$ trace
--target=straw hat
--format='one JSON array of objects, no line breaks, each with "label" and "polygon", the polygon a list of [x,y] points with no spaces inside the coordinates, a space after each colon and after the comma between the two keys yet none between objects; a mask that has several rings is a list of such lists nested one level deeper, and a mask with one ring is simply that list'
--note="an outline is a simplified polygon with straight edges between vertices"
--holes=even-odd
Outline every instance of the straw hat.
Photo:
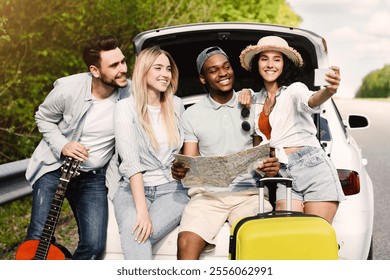
[{"label": "straw hat", "polygon": [[267,36],[262,38],[258,41],[257,45],[249,45],[241,52],[240,57],[241,66],[248,71],[252,71],[251,70],[250,64],[253,57],[257,54],[264,51],[277,51],[281,52],[287,56],[288,58],[292,60],[294,64],[300,67],[303,65],[303,60],[300,54],[294,49],[288,45],[287,41],[280,37],[276,36]]}]

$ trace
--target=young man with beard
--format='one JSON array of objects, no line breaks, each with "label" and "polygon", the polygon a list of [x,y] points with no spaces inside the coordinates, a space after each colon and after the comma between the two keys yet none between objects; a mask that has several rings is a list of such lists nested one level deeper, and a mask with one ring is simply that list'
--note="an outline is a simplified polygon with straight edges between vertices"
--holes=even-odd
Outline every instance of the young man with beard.
[{"label": "young man with beard", "polygon": [[128,96],[130,81],[126,78],[127,68],[125,57],[119,48],[117,39],[113,36],[99,36],[91,40],[83,50],[83,58],[89,72],[64,77],[59,79],[54,83],[54,87],[39,108],[35,115],[37,126],[43,137],[33,154],[26,172],[26,177],[33,187],[33,204],[30,224],[28,228],[26,240],[40,239],[61,174],[60,168],[66,156],[82,161],[80,175],[71,180],[68,185],[66,195],[77,222],[79,238],[78,246],[73,255],[73,259],[97,259],[103,251],[106,243],[106,234],[108,217],[107,192],[105,181],[106,166],[112,156],[114,149],[114,138],[113,115],[115,105],[117,101]]},{"label": "young man with beard", "polygon": [[[205,156],[226,155],[239,152],[250,148],[260,143],[260,138],[254,136],[254,130],[253,126],[254,120],[254,112],[240,104],[237,93],[233,90],[234,78],[234,72],[230,64],[228,57],[224,51],[218,47],[210,47],[201,52],[197,59],[197,65],[200,82],[209,90],[209,94],[197,103],[188,108],[182,115],[183,126],[185,135],[183,150],[183,155],[198,156]],[[183,213],[178,236],[178,259],[198,259],[203,251],[215,247],[215,238],[226,220],[231,225],[238,219],[258,213],[259,201],[255,172],[239,175],[228,188],[205,186],[189,189],[190,200]],[[269,176],[275,176],[279,169],[279,162],[275,157],[264,160],[258,167]],[[172,173],[175,179],[184,179],[187,170],[175,163],[172,167]],[[265,210],[270,211],[272,207],[269,201],[265,201]],[[249,115],[245,114],[245,110],[249,111]]]}]

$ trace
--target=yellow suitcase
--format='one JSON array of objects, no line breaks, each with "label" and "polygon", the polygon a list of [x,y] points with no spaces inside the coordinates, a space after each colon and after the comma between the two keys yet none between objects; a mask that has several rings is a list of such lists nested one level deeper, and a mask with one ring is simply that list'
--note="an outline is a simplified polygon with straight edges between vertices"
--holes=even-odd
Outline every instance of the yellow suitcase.
[{"label": "yellow suitcase", "polygon": [[[324,219],[318,216],[290,211],[291,207],[291,191],[292,183],[291,179],[285,178],[262,178],[259,183],[259,215],[244,218],[235,223],[231,229],[229,249],[229,258],[233,260],[333,260],[338,259],[338,245],[335,232],[332,226]],[[275,211],[263,213],[264,205],[264,186],[266,182],[275,181],[286,184],[287,188],[287,211]]]}]

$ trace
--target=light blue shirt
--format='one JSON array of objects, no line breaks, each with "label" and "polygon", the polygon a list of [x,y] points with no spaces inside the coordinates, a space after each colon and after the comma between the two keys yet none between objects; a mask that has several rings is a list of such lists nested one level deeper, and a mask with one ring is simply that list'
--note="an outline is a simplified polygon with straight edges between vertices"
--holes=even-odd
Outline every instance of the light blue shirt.
[{"label": "light blue shirt", "polygon": [[[39,107],[35,115],[36,122],[39,130],[42,134],[43,138],[34,151],[29,163],[26,173],[26,179],[32,184],[43,175],[51,171],[58,169],[63,163],[63,157],[61,157],[61,152],[64,145],[71,141],[79,141],[82,132],[86,114],[92,105],[92,75],[88,72],[73,75],[56,80],[53,88],[44,101]],[[119,89],[118,100],[128,96],[130,88],[130,81],[128,81],[128,87]]]},{"label": "light blue shirt", "polygon": [[170,158],[165,162],[161,162],[152,146],[149,138],[140,124],[135,108],[134,96],[130,96],[129,98],[119,101],[116,105],[114,116],[115,128],[114,126],[116,142],[115,148],[116,152],[112,158],[108,167],[106,177],[106,183],[109,190],[108,197],[112,200],[119,186],[129,184],[129,178],[136,174],[136,173],[160,169],[168,181],[174,180],[171,175],[171,166],[174,159],[172,153],[179,153],[183,143],[184,135],[181,127],[180,120],[181,115],[184,111],[184,105],[179,97],[174,96],[175,115],[176,115],[180,137],[179,146],[172,148]]}]

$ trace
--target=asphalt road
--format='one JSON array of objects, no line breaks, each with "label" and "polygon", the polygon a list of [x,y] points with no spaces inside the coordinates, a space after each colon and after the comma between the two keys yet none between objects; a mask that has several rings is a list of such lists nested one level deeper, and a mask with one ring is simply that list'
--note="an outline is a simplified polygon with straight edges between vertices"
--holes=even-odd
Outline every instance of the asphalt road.
[{"label": "asphalt road", "polygon": [[362,150],[363,157],[368,160],[367,170],[373,182],[374,188],[374,212],[374,252],[374,260],[390,260],[390,164],[390,99],[387,101],[379,101],[359,99],[334,99],[343,118],[347,119],[348,114],[355,114],[364,115],[369,118],[370,125],[367,129],[352,130],[351,133],[358,143]]}]

